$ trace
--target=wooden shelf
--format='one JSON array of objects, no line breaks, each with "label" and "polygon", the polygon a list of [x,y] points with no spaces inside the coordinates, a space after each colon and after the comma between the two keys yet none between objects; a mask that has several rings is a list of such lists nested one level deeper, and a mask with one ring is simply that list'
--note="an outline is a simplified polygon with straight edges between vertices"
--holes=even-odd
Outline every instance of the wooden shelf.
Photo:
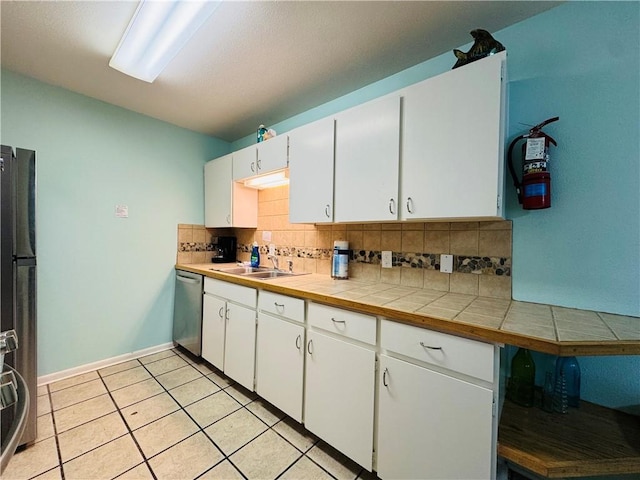
[{"label": "wooden shelf", "polygon": [[537,407],[529,408],[521,407],[505,400],[499,426],[498,443],[498,455],[537,474],[550,478],[616,474],[640,474],[640,417],[628,414],[586,402],[582,402],[579,409],[570,408],[568,414],[548,413]]}]

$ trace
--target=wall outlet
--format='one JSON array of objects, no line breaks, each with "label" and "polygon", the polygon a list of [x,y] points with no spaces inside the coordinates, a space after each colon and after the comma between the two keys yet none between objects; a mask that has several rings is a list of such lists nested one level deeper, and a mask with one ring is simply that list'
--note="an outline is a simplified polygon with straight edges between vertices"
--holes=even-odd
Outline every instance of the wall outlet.
[{"label": "wall outlet", "polygon": [[381,267],[384,268],[392,268],[392,252],[390,251],[382,251],[381,254]]},{"label": "wall outlet", "polygon": [[447,254],[444,254],[440,255],[440,272],[445,273],[452,273],[453,271],[453,255]]},{"label": "wall outlet", "polygon": [[270,231],[263,231],[262,234],[262,240],[266,242],[270,242],[272,238],[272,232]]}]

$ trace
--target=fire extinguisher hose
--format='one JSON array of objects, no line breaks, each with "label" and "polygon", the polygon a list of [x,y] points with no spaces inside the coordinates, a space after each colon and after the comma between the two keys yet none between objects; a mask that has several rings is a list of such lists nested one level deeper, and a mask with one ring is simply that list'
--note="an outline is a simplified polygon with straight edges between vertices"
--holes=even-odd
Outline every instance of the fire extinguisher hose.
[{"label": "fire extinguisher hose", "polygon": [[508,157],[507,155],[508,163],[508,167],[513,180],[514,187],[515,187],[519,203],[522,204],[522,194],[521,189],[522,185],[517,175],[513,166],[513,150],[517,142],[529,136],[528,134],[524,134],[515,138],[511,143],[508,149]]}]

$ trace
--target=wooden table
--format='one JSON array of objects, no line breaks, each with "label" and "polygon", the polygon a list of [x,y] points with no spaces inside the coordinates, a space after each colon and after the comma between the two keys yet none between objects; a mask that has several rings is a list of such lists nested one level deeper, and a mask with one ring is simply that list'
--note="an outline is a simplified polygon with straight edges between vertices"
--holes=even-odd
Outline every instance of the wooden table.
[{"label": "wooden table", "polygon": [[568,414],[548,413],[537,407],[529,408],[519,406],[506,400],[503,407],[498,436],[498,455],[533,472],[548,478],[573,477],[596,475],[640,473],[640,417],[582,401],[578,409],[570,408]]}]

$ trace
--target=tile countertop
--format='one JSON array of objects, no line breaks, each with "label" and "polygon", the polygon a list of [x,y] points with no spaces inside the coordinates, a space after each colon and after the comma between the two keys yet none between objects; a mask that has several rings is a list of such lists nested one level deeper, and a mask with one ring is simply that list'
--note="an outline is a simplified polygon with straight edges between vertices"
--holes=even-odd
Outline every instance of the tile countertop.
[{"label": "tile countertop", "polygon": [[[479,340],[508,344],[555,355],[640,355],[640,318],[540,304],[423,289],[380,283],[369,283],[358,280],[334,280],[327,275],[309,274],[265,280],[256,280],[213,270],[214,264],[178,264],[175,268],[251,287],[380,316],[405,323]],[[216,264],[214,268],[223,268],[227,265]]]}]

